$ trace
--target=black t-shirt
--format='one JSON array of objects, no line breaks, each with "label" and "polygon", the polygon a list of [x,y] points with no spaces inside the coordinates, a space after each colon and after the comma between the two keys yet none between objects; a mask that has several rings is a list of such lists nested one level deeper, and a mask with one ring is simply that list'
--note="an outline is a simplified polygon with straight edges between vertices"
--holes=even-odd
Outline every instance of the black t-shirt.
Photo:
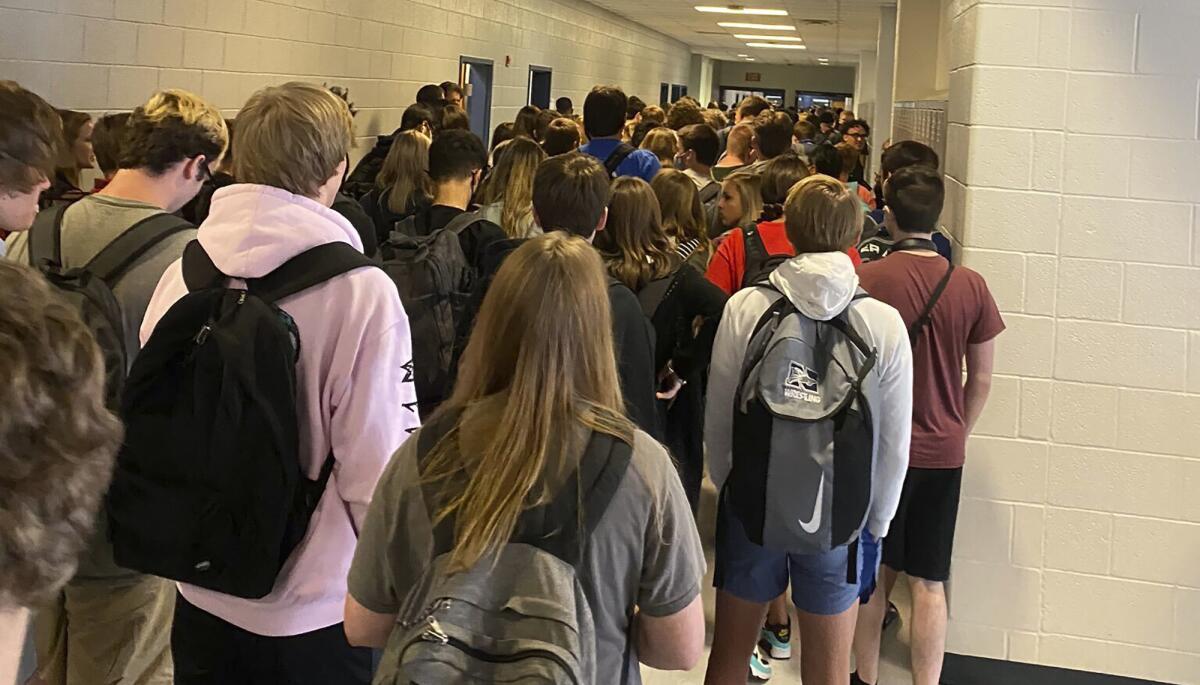
[{"label": "black t-shirt", "polygon": [[636,296],[627,286],[610,279],[608,291],[613,319],[614,345],[619,379],[629,418],[640,428],[659,440],[664,436],[659,425],[655,394],[656,375],[654,362],[655,346],[655,333]]}]

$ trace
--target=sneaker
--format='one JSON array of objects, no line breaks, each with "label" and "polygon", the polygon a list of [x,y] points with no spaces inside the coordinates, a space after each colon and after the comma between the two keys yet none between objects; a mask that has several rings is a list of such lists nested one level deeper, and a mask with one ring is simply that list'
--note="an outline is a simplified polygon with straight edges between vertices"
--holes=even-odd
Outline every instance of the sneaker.
[{"label": "sneaker", "polygon": [[889,602],[882,626],[882,630],[886,631],[892,624],[899,620],[900,617],[898,609],[894,603]]},{"label": "sneaker", "polygon": [[776,626],[767,623],[762,628],[758,645],[767,655],[770,659],[779,660],[787,660],[791,657],[790,636],[790,620],[787,624]]},{"label": "sneaker", "polygon": [[869,685],[864,681],[858,676],[857,672],[851,673],[850,681],[850,685]]},{"label": "sneaker", "polygon": [[756,648],[750,657],[749,668],[749,677],[754,680],[762,682],[769,681],[773,674],[772,668],[760,649]]}]

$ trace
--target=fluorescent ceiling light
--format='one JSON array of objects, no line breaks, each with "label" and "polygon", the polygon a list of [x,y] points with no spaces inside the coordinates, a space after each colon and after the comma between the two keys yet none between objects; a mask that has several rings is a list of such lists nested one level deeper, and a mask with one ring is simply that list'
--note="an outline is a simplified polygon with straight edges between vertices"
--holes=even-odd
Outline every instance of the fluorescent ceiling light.
[{"label": "fluorescent ceiling light", "polygon": [[744,61],[753,62],[755,61],[755,58],[749,57]]},{"label": "fluorescent ceiling light", "polygon": [[742,58],[746,58],[750,56],[747,54],[738,54],[737,57]]},{"label": "fluorescent ceiling light", "polygon": [[829,62],[829,59],[827,58],[818,58],[817,62],[825,62],[825,63]]},{"label": "fluorescent ceiling light", "polygon": [[746,29],[759,30],[772,30],[793,31],[797,30],[795,26],[786,24],[765,24],[737,22],[718,22],[718,26],[724,28]]},{"label": "fluorescent ceiling light", "polygon": [[799,50],[806,50],[807,46],[800,44],[781,44],[757,42],[746,43],[747,47],[760,48],[790,49]]},{"label": "fluorescent ceiling light", "polygon": [[696,11],[707,13],[768,16],[788,16],[787,10],[748,8],[737,5],[730,5],[728,6],[695,6]]},{"label": "fluorescent ceiling light", "polygon": [[738,39],[747,40],[758,40],[784,42],[803,42],[803,38],[794,36],[753,35],[741,34],[735,34],[734,37]]}]

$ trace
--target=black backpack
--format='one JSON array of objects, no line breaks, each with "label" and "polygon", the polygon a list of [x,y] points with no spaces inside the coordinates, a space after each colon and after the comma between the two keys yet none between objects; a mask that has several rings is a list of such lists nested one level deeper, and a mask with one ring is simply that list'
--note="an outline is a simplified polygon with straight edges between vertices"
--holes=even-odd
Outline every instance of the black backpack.
[{"label": "black backpack", "polygon": [[171,235],[192,228],[192,224],[174,215],[160,213],[139,221],[114,240],[81,268],[66,269],[62,266],[61,237],[63,215],[70,206],[64,204],[47,209],[39,214],[29,233],[29,261],[75,306],[100,347],[105,362],[107,404],[112,409],[118,409],[129,366],[122,311],[112,289],[116,283],[146,252]]},{"label": "black backpack", "polygon": [[742,228],[744,239],[744,270],[741,288],[747,288],[759,283],[764,280],[781,264],[792,257],[787,254],[769,254],[755,223]]},{"label": "black backpack", "polygon": [[189,292],[169,309],[136,359],[121,404],[126,433],[107,503],[115,560],[123,567],[245,598],[260,598],[271,592],[281,568],[304,535],[335,463],[330,453],[317,480],[309,480],[300,467],[296,366],[302,341],[294,320],[276,303],[339,275],[373,263],[350,245],[338,242],[315,247],[293,258],[268,275],[246,281],[246,289],[233,289],[196,240],[185,249],[182,269]]},{"label": "black backpack", "polygon": [[410,216],[397,223],[387,242],[381,246],[382,267],[395,284],[409,320],[413,346],[413,373],[420,417],[427,420],[452,389],[456,348],[460,341],[459,332],[468,328],[467,323],[472,314],[472,293],[478,275],[468,261],[460,243],[459,234],[484,219],[473,213],[462,213],[441,229],[427,235],[419,235],[416,216]]},{"label": "black backpack", "polygon": [[619,178],[618,167],[637,149],[627,143],[621,142],[614,150],[604,161],[604,165],[611,179]]}]

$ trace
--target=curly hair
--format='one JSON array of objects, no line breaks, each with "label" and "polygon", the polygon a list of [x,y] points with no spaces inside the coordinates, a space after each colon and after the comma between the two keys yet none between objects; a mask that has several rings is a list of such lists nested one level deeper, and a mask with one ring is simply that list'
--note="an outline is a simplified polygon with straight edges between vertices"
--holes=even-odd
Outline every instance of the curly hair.
[{"label": "curly hair", "polygon": [[100,504],[109,482],[122,431],[119,421],[104,407],[104,363],[96,343],[74,309],[54,292],[43,278],[28,267],[0,260],[0,365],[0,448],[0,607],[29,606],[45,601],[73,576],[79,552],[89,540]]}]

